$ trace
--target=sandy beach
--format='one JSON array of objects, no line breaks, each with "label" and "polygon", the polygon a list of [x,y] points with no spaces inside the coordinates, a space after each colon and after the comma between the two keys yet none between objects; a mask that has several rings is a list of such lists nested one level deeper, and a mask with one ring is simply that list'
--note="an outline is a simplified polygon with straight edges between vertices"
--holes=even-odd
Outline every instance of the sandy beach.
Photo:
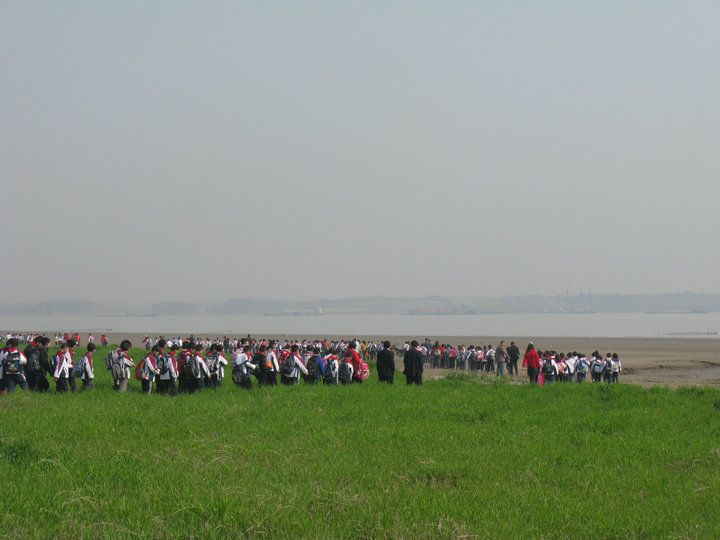
[{"label": "sandy beach", "polygon": [[[533,341],[537,349],[552,349],[564,353],[576,351],[589,355],[597,349],[603,356],[609,352],[619,354],[623,368],[620,382],[636,384],[647,387],[656,386],[666,386],[670,387],[702,385],[720,387],[720,339],[696,338],[569,338],[565,337],[549,338],[478,336],[451,337],[427,336],[432,341],[455,345],[497,345],[502,338],[509,345],[510,341],[515,341],[523,353],[529,341]],[[252,336],[257,339],[345,339],[352,337],[362,340],[378,342],[387,339],[399,347],[407,340],[415,339],[422,340],[416,336],[389,336],[371,335],[349,336],[268,335]],[[129,338],[135,346],[141,346],[144,334],[130,334],[112,333],[107,335],[112,344]],[[427,368],[425,378],[436,378],[444,375],[446,370]],[[202,334],[195,337],[212,338],[223,338],[223,334]],[[81,335],[84,343],[88,335]],[[524,380],[522,369],[519,377]],[[174,336],[168,333],[165,338]],[[101,336],[95,335],[97,341]]]}]

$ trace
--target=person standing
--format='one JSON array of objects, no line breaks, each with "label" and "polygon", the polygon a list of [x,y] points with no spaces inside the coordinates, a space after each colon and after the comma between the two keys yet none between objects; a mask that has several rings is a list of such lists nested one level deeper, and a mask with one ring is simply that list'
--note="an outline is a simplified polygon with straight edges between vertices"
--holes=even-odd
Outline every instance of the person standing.
[{"label": "person standing", "polygon": [[353,383],[362,383],[362,379],[359,378],[358,373],[359,375],[360,361],[361,359],[359,354],[356,349],[357,347],[357,343],[355,340],[351,340],[348,345],[348,349],[344,355],[344,359],[348,361],[351,365],[353,369],[353,373],[352,380]]},{"label": "person standing", "polygon": [[142,390],[143,394],[149,394],[152,392],[154,377],[161,374],[157,367],[157,360],[160,356],[161,350],[158,345],[153,345],[150,353],[146,355],[143,361],[141,380]]},{"label": "person standing", "polygon": [[27,358],[18,348],[19,344],[19,340],[13,337],[7,341],[6,346],[0,355],[0,365],[2,365],[3,376],[8,394],[14,393],[16,386],[20,386],[23,391],[29,391],[28,383],[24,373],[24,368],[27,363]]},{"label": "person standing", "polygon": [[520,351],[513,340],[510,345],[507,349],[508,360],[508,371],[511,376],[514,369],[514,374],[517,375],[519,374],[518,369],[518,361],[520,357]]},{"label": "person standing", "polygon": [[53,375],[53,378],[56,384],[56,393],[65,393],[69,390],[68,382],[69,372],[72,366],[72,362],[68,353],[69,348],[67,342],[63,342],[57,354],[56,354],[54,363],[55,367]]},{"label": "person standing", "polygon": [[132,346],[130,340],[123,340],[120,345],[113,353],[113,358],[111,366],[111,371],[114,382],[114,389],[118,391],[127,391],[128,387],[128,383],[130,376],[130,368],[135,367],[135,364],[128,354],[128,352]]},{"label": "person standing", "polygon": [[82,382],[82,391],[94,390],[94,377],[93,354],[96,348],[96,347],[93,341],[89,341],[86,347],[86,352],[78,362],[80,374],[80,378]]},{"label": "person standing", "polygon": [[299,348],[297,344],[293,344],[290,349],[290,353],[286,358],[281,371],[281,384],[285,386],[291,386],[297,384],[301,374],[306,375],[308,372],[298,352]]},{"label": "person standing", "polygon": [[389,384],[393,384],[395,365],[394,351],[392,350],[390,341],[384,341],[381,348],[377,353],[377,364],[378,380],[381,382],[386,382]]},{"label": "person standing", "polygon": [[[251,358],[251,348],[249,345],[245,345],[242,350],[234,355],[232,363],[233,367],[232,370],[233,382],[242,388],[251,389],[252,385],[251,373],[259,367],[252,363]],[[260,384],[261,384],[260,376],[257,377]]]},{"label": "person standing", "polygon": [[619,382],[619,375],[622,370],[622,368],[618,353],[613,353],[612,358],[612,365],[611,380],[614,384]]},{"label": "person standing", "polygon": [[505,343],[502,339],[499,344],[495,351],[496,373],[496,377],[505,375],[506,362],[508,361],[508,356],[505,349]]},{"label": "person standing", "polygon": [[321,351],[320,347],[316,345],[313,347],[312,354],[308,359],[306,364],[307,374],[304,379],[307,384],[316,385],[324,376],[324,360],[320,353]]},{"label": "person standing", "polygon": [[410,347],[406,352],[404,358],[404,369],[403,373],[406,377],[406,384],[410,385],[414,384],[418,385],[422,385],[422,379],[424,358],[419,349],[419,345],[416,340],[412,340]]},{"label": "person standing", "polygon": [[157,380],[157,390],[160,395],[166,395],[177,396],[178,390],[176,381],[178,377],[176,353],[179,349],[178,344],[173,344],[170,348],[170,352],[163,355],[162,359],[158,358],[157,362],[162,364],[159,368],[159,374]]},{"label": "person standing", "polygon": [[524,357],[522,367],[527,369],[527,373],[531,384],[538,384],[538,377],[542,364],[538,354],[532,342],[530,342],[527,347]]}]

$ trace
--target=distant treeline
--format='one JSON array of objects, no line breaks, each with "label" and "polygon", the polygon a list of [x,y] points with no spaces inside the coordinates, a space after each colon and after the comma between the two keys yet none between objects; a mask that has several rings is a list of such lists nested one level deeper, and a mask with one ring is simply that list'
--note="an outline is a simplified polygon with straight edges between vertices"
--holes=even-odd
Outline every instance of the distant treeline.
[{"label": "distant treeline", "polygon": [[635,295],[579,293],[550,296],[537,295],[494,297],[452,297],[430,296],[418,298],[377,297],[334,299],[324,299],[301,302],[239,298],[216,303],[199,303],[176,301],[156,303],[150,306],[139,306],[128,309],[94,302],[73,300],[57,300],[31,304],[0,304],[0,315],[46,316],[59,315],[127,315],[146,316],[189,315],[313,315],[351,313],[370,313],[427,315],[432,314],[533,313],[558,312],[587,313],[594,312],[720,312],[720,294],[674,293],[651,295]]}]

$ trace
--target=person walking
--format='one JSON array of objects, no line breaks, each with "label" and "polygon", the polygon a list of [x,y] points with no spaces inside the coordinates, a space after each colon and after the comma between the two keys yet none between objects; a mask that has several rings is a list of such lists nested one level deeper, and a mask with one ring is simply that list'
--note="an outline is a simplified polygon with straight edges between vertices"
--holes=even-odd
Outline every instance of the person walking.
[{"label": "person walking", "polygon": [[538,377],[542,364],[533,342],[530,342],[527,347],[524,357],[522,367],[527,369],[527,373],[530,383],[534,384],[538,384]]},{"label": "person walking", "polygon": [[386,382],[389,384],[393,384],[395,365],[394,351],[392,350],[390,341],[384,341],[381,348],[377,353],[377,364],[378,380],[381,382]]},{"label": "person walking", "polygon": [[504,344],[505,343],[502,339],[499,344],[495,351],[496,373],[496,377],[500,376],[504,377],[506,368],[506,363],[508,360],[508,356],[506,352]]},{"label": "person walking", "polygon": [[520,351],[513,340],[510,345],[507,349],[507,354],[509,359],[508,364],[508,371],[510,375],[513,375],[513,371],[516,376],[519,374],[518,369],[518,363],[520,356]]},{"label": "person walking", "polygon": [[404,360],[404,369],[403,373],[406,377],[406,384],[410,385],[414,384],[418,385],[422,385],[422,379],[424,358],[419,349],[419,345],[416,340],[412,340],[410,347],[405,353]]}]

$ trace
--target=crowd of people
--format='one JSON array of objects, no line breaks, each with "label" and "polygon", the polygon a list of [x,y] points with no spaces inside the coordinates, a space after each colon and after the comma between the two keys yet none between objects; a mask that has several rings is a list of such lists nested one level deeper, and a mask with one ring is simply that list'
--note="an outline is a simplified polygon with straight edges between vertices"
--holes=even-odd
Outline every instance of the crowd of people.
[{"label": "crowd of people", "polygon": [[[517,376],[521,352],[513,341],[506,348],[504,340],[496,346],[456,346],[439,343],[408,341],[401,347],[393,347],[389,341],[378,343],[355,340],[334,341],[322,340],[284,341],[235,338],[214,339],[189,337],[185,339],[146,336],[142,342],[147,352],[141,361],[135,361],[130,357],[131,341],[124,340],[104,357],[104,366],[111,374],[115,391],[126,391],[132,378],[140,381],[143,393],[156,392],[162,394],[195,393],[207,388],[221,388],[227,371],[236,386],[246,388],[278,385],[291,386],[303,381],[307,384],[360,384],[369,377],[368,361],[376,362],[378,381],[390,384],[394,382],[396,353],[403,357],[403,373],[407,384],[421,385],[425,367],[489,373],[503,378],[506,374]],[[55,335],[58,351],[50,355],[51,339],[43,335],[7,335],[5,347],[0,352],[0,392],[12,394],[19,385],[23,390],[46,391],[51,387],[46,375],[52,376],[57,392],[79,391],[94,389],[96,347],[93,336],[89,335],[82,354],[75,354],[80,348],[80,335],[68,333]],[[549,350],[539,351],[529,342],[522,364],[532,384],[551,384],[555,382],[584,382],[589,374],[593,382],[618,382],[622,367],[618,354],[609,352],[605,358],[596,350],[589,358],[579,352],[563,353]],[[100,342],[107,344],[107,337],[103,335]]]}]

